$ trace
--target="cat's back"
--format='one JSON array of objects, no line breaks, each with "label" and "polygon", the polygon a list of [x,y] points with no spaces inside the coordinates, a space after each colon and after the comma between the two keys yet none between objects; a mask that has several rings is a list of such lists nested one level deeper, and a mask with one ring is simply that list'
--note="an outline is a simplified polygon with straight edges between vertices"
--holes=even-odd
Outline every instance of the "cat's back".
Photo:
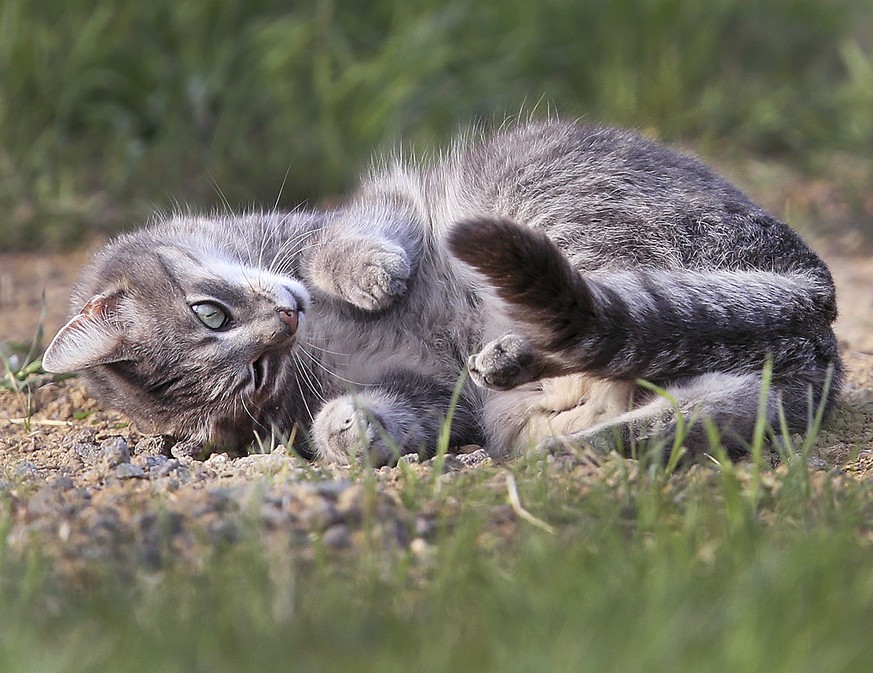
[{"label": "cat's back", "polygon": [[625,129],[547,120],[510,126],[477,142],[461,145],[437,172],[440,181],[456,183],[450,193],[460,202],[453,212],[507,216],[531,227],[544,230],[582,271],[629,267],[713,269],[822,270],[823,265],[795,233],[701,161]]}]

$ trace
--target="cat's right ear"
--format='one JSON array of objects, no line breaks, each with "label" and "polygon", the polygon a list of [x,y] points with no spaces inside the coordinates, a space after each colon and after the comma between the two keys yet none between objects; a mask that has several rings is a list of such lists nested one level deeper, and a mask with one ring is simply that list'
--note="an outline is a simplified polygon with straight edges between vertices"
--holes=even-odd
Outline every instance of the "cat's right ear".
[{"label": "cat's right ear", "polygon": [[110,295],[98,294],[91,298],[75,316],[59,331],[50,344],[43,357],[42,364],[45,371],[58,374],[70,373],[99,365],[126,359],[123,348],[123,330],[118,319],[118,308],[122,293]]}]

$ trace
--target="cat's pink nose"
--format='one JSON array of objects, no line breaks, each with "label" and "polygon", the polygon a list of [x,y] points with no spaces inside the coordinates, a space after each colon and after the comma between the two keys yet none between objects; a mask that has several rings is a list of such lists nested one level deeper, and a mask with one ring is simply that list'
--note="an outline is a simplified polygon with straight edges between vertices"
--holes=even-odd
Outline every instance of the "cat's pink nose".
[{"label": "cat's pink nose", "polygon": [[286,324],[290,333],[293,334],[297,331],[299,321],[298,310],[296,309],[285,307],[277,307],[276,310],[282,322]]}]

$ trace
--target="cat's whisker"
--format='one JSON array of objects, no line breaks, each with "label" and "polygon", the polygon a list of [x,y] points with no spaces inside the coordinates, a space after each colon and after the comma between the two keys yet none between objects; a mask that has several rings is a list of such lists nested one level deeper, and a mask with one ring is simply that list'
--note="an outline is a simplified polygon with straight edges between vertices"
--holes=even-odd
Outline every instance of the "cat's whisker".
[{"label": "cat's whisker", "polygon": [[[286,227],[295,214],[302,211],[303,207],[301,203],[288,212],[277,222],[273,223],[272,218],[267,218],[269,224],[264,229],[260,241],[257,260],[257,268],[265,268],[264,259],[267,249],[271,247],[277,237],[287,235]],[[313,231],[305,231],[293,234],[280,245],[274,254],[270,262],[266,267],[268,271],[273,272],[278,257],[282,256],[286,251],[298,241],[310,235]],[[269,213],[278,213],[278,203],[287,180],[288,173],[287,171],[274,207]],[[250,256],[250,263],[254,258]]]},{"label": "cat's whisker", "polygon": [[310,342],[306,342],[308,346],[320,352],[344,357],[352,357],[351,353],[335,351],[318,346],[315,344]]},{"label": "cat's whisker", "polygon": [[263,290],[261,285],[259,276],[254,277],[254,281],[251,274],[249,273],[247,268],[243,266],[241,270],[243,279],[249,289],[252,293],[256,294]]},{"label": "cat's whisker", "polygon": [[[294,263],[294,258],[298,256],[303,252],[310,249],[324,245],[326,241],[317,241],[306,245],[302,245],[289,252],[283,253],[284,259],[278,259],[280,253],[277,253],[269,269],[270,272],[278,275],[282,275],[288,272]],[[278,266],[275,266],[278,261]]]},{"label": "cat's whisker", "polygon": [[301,250],[301,248],[295,247],[303,244],[309,238],[316,233],[316,229],[311,229],[292,236],[279,247],[273,256],[266,268],[271,272],[276,274],[276,267],[292,263],[293,259]]},{"label": "cat's whisker", "polygon": [[[258,268],[260,267],[261,252],[264,245],[262,237],[260,241],[253,241],[245,240],[245,247],[246,252],[244,261],[248,266]],[[257,261],[256,259],[255,250],[257,250]]]},{"label": "cat's whisker", "polygon": [[240,402],[242,407],[251,420],[253,421],[255,425],[263,429],[266,429],[266,425],[265,427],[264,424],[257,420],[246,404],[244,397],[240,396],[237,398]]},{"label": "cat's whisker", "polygon": [[315,364],[329,375],[339,380],[352,385],[363,387],[371,386],[376,384],[355,381],[344,377],[336,373],[326,366],[312,354],[302,347],[300,347],[299,352],[306,355]]},{"label": "cat's whisker", "polygon": [[278,268],[290,265],[293,261],[293,247],[299,241],[303,240],[311,234],[310,232],[296,235],[293,240],[285,241],[274,253],[270,261],[266,266],[267,270],[272,273],[279,273]]},{"label": "cat's whisker", "polygon": [[279,204],[286,185],[288,177],[290,173],[291,164],[290,162],[287,168],[278,192],[273,208],[273,212],[278,212]]},{"label": "cat's whisker", "polygon": [[[279,248],[280,251],[286,251],[301,241],[304,240],[315,233],[315,229],[308,229],[289,236],[282,244]],[[282,224],[284,224],[286,220],[283,219]]]},{"label": "cat's whisker", "polygon": [[279,233],[280,228],[285,224],[286,220],[283,218],[278,225],[270,226],[264,231],[264,234],[261,238],[259,246],[257,264],[257,268],[264,268],[263,261],[268,245],[272,245]]},{"label": "cat's whisker", "polygon": [[214,176],[210,174],[209,177],[213,187],[213,189],[219,197],[220,200],[225,209],[227,214],[233,214],[233,209],[230,203]]},{"label": "cat's whisker", "polygon": [[307,250],[317,247],[323,246],[326,243],[323,241],[317,241],[305,246],[298,247],[293,250],[293,255],[297,255]]},{"label": "cat's whisker", "polygon": [[271,227],[262,238],[259,249],[257,264],[258,268],[264,268],[264,256],[266,253],[268,246],[272,246],[277,236],[277,228]]},{"label": "cat's whisker", "polygon": [[309,418],[310,422],[314,422],[314,417],[307,401],[307,397],[304,391],[303,387],[300,382],[300,378],[298,374],[298,369],[296,366],[294,369],[294,376],[297,383],[298,390],[300,391],[300,398],[303,403],[305,409]]},{"label": "cat's whisker", "polygon": [[296,364],[300,365],[299,370],[304,379],[309,385],[310,389],[313,393],[323,404],[327,402],[326,398],[324,396],[324,391],[323,387],[314,373],[309,370],[308,368],[303,366],[303,362],[298,358],[296,360]]}]

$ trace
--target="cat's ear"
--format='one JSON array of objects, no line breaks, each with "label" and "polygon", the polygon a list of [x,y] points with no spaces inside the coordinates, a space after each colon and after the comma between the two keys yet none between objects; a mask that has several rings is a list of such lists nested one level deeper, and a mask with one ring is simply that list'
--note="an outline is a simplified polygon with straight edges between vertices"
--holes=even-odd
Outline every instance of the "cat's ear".
[{"label": "cat's ear", "polygon": [[123,348],[123,331],[117,316],[121,293],[109,295],[98,294],[91,298],[83,307],[56,335],[45,352],[42,363],[45,371],[58,374],[70,373],[99,365],[126,359]]}]

